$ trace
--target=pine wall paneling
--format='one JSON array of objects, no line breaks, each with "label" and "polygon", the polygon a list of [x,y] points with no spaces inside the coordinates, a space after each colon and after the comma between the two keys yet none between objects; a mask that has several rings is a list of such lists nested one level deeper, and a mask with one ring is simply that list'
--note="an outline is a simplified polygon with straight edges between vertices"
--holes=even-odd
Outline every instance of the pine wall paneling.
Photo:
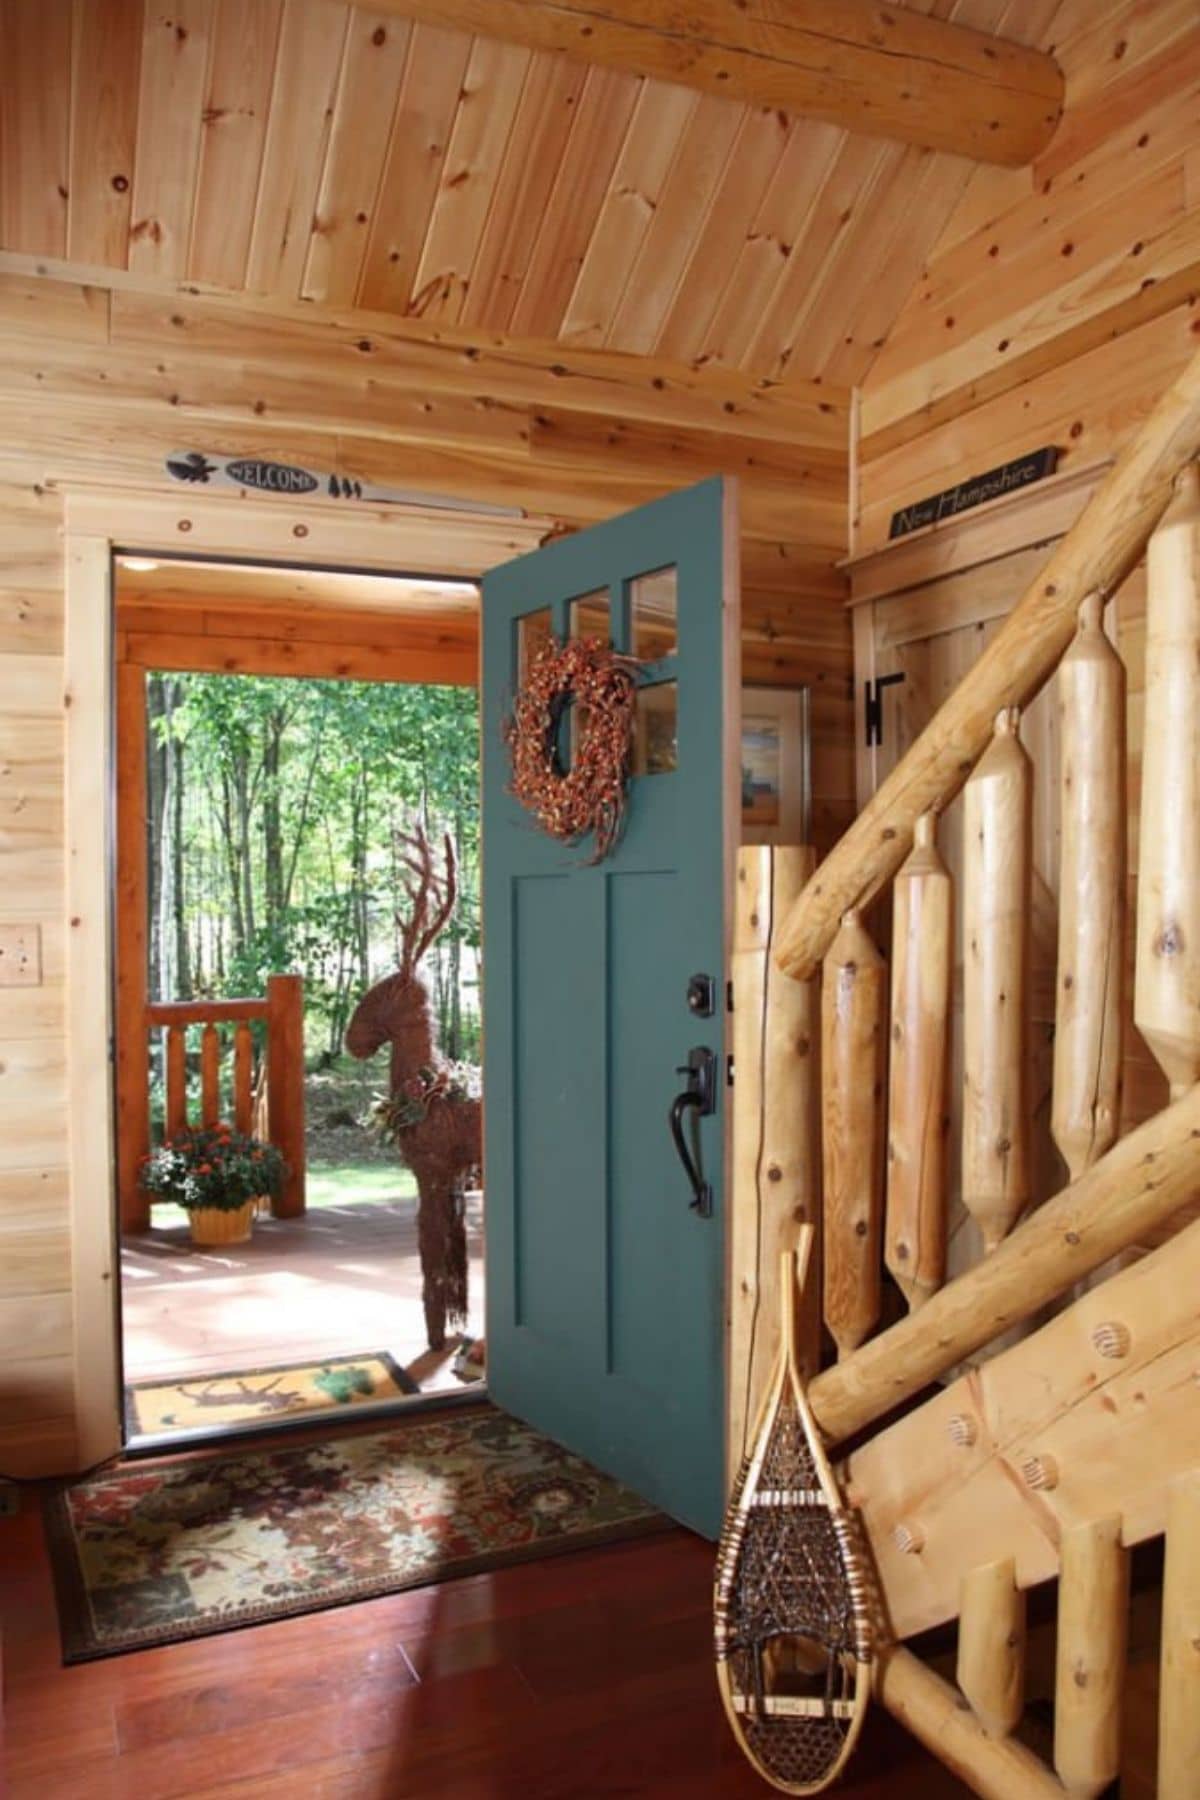
[{"label": "pine wall paneling", "polygon": [[1197,182],[1197,120],[1200,116],[1200,23],[1191,0],[1107,0],[1099,6],[1064,0],[1045,35],[1068,77],[1064,118],[1047,151],[1026,171],[974,171],[862,385],[858,505],[859,549],[883,543],[895,508],[1043,442],[1059,445],[1061,470],[1085,467],[1111,455],[1186,360],[1200,333],[1200,186]]}]

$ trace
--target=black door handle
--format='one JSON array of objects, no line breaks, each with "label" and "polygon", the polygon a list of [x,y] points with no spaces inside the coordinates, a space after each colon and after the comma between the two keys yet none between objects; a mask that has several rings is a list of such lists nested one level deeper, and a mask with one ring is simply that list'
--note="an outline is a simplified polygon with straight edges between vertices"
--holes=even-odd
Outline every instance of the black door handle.
[{"label": "black door handle", "polygon": [[686,1174],[692,1193],[690,1207],[706,1218],[712,1214],[713,1191],[687,1141],[683,1126],[684,1114],[690,1110],[696,1118],[712,1115],[716,1109],[715,1076],[715,1056],[708,1047],[698,1046],[689,1051],[688,1062],[676,1071],[687,1077],[687,1085],[672,1101],[669,1113],[669,1126],[674,1147]]}]

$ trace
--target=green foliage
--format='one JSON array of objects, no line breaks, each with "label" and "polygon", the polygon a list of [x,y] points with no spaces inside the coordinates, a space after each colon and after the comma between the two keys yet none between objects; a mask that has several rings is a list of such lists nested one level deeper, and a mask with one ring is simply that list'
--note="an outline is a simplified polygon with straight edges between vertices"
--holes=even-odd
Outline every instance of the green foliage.
[{"label": "green foliage", "polygon": [[235,1131],[223,1124],[207,1129],[185,1129],[151,1152],[142,1165],[142,1186],[153,1195],[176,1204],[189,1211],[201,1208],[235,1212],[253,1198],[278,1196],[287,1170],[280,1152],[273,1145]]},{"label": "green foliage", "polygon": [[449,1064],[438,1069],[423,1065],[407,1080],[398,1092],[378,1095],[371,1110],[371,1124],[383,1141],[403,1147],[403,1133],[424,1121],[436,1100],[455,1105],[481,1094],[477,1069],[468,1064]]},{"label": "green foliage", "polygon": [[459,906],[424,969],[445,1051],[453,1058],[478,1055],[478,711],[475,691],[456,688],[279,678],[151,673],[147,680],[150,725],[151,991],[156,999],[261,995],[269,974],[293,970],[304,974],[309,1057],[336,1058],[350,1013],[366,987],[396,967],[398,875],[395,834],[419,820],[436,840],[448,832],[455,844],[460,873]]}]

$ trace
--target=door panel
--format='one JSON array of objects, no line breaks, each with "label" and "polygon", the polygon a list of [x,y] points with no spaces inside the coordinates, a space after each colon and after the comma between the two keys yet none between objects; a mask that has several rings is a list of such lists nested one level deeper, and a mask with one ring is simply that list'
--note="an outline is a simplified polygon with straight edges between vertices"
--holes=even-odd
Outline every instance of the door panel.
[{"label": "door panel", "polygon": [[[483,582],[485,1145],[489,1388],[496,1401],[603,1467],[694,1528],[716,1535],[723,1498],[725,1087],[718,1082],[717,1111],[697,1128],[704,1173],[715,1191],[711,1217],[698,1216],[668,1132],[668,1114],[689,1049],[704,1044],[724,1067],[724,1008],[699,1018],[687,1006],[688,978],[706,972],[724,996],[728,903],[737,826],[738,630],[736,584],[726,576],[737,547],[732,485],[714,480],[549,546],[491,573]],[[509,759],[501,734],[524,655],[545,631],[598,633],[609,621],[617,648],[642,650],[634,775],[623,840],[603,864],[588,866],[589,846],[564,847],[540,833],[508,792]]]}]

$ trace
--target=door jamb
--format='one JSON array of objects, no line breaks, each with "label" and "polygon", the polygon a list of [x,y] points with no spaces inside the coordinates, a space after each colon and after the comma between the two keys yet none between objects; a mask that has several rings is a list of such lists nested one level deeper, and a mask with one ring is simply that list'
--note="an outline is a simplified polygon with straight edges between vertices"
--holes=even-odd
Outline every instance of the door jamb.
[{"label": "door jamb", "polygon": [[390,574],[482,576],[486,568],[537,547],[554,523],[546,518],[511,518],[423,508],[383,509],[227,495],[171,495],[160,490],[64,483],[64,638],[67,1051],[68,1217],[71,1249],[76,1466],[83,1470],[121,1451],[117,1296],[118,1260],[113,1041],[115,804],[114,705],[111,561],[114,549],[230,560],[255,558],[274,563],[336,566]]}]

